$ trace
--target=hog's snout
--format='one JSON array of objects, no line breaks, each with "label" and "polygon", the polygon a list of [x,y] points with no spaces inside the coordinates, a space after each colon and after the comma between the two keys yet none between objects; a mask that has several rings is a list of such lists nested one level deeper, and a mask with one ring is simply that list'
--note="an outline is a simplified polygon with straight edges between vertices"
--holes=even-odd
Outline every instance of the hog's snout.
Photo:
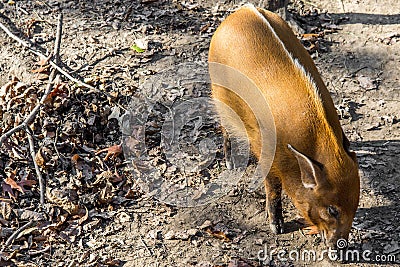
[{"label": "hog's snout", "polygon": [[348,246],[348,241],[347,237],[337,236],[333,236],[330,238],[326,238],[326,236],[322,235],[323,240],[326,246],[334,250],[345,250]]}]

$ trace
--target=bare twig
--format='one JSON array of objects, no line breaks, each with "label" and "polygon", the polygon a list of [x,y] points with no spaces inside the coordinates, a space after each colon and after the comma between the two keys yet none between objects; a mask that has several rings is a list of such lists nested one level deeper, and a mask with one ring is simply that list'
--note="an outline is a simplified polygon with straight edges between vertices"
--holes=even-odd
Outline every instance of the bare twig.
[{"label": "bare twig", "polygon": [[[54,54],[53,52],[55,62],[56,64],[60,64],[60,56],[59,54],[61,41],[62,33],[62,18],[63,14],[61,13],[58,15],[61,16],[61,18],[59,17],[58,23],[57,26],[57,31],[54,49]],[[57,127],[54,143],[54,148],[59,158],[61,158],[59,152],[57,148],[58,130],[58,128]],[[58,81],[60,76],[61,75],[53,69],[52,71],[55,71],[55,73],[57,73],[54,81]],[[44,195],[44,191],[43,189],[43,193]]]},{"label": "bare twig", "polygon": [[0,200],[2,202],[12,203],[13,202],[12,199],[6,198],[1,197]]},{"label": "bare twig", "polygon": [[20,130],[25,128],[26,126],[25,120],[24,122],[3,134],[0,138],[0,146],[2,145],[4,141],[14,133]]},{"label": "bare twig", "polygon": [[40,250],[29,250],[28,253],[29,255],[34,256],[44,253],[50,250],[51,248],[51,246],[49,245],[44,248]]},{"label": "bare twig", "polygon": [[[0,27],[6,34],[19,43],[23,46],[30,48],[33,46],[29,43],[25,41],[24,41],[12,33],[5,25],[0,22]],[[37,52],[38,51],[32,50],[32,51],[35,55]]]},{"label": "bare twig", "polygon": [[30,221],[18,229],[9,237],[5,243],[5,246],[8,246],[14,242],[14,241],[18,236],[18,235],[26,229],[30,227],[34,224],[35,224],[35,221]]},{"label": "bare twig", "polygon": [[[34,163],[36,173],[39,181],[40,197],[40,202],[43,207],[45,198],[45,184],[38,165],[35,159],[36,151],[35,153],[33,137],[28,133],[28,140],[29,140],[31,156]],[[61,12],[58,17],[57,31],[56,36],[54,48],[54,52],[53,57],[54,55],[55,62],[60,63],[60,55],[59,55],[61,43],[62,33],[63,19],[63,15]],[[54,68],[50,74],[49,78],[49,82],[47,86],[46,90],[38,106],[41,106],[44,102],[52,90],[53,86],[53,82],[56,76],[57,72]]]},{"label": "bare twig", "polygon": [[154,254],[152,252],[144,241],[142,237],[140,237],[140,240],[142,244],[147,251],[150,255],[151,256]]},{"label": "bare twig", "polygon": [[17,9],[26,15],[29,15],[29,13],[24,9],[18,5],[17,8]]},{"label": "bare twig", "polygon": [[53,56],[56,64],[60,64],[60,55],[59,55],[61,43],[62,34],[63,26],[63,15],[61,12],[58,17],[57,31],[56,36],[54,50]]},{"label": "bare twig", "polygon": [[343,0],[340,0],[341,5],[343,13],[347,12],[345,10],[345,8]]},{"label": "bare twig", "polygon": [[79,266],[80,261],[78,261],[75,259],[73,259],[68,266],[68,267],[72,267]]},{"label": "bare twig", "polygon": [[43,178],[38,165],[35,159],[36,152],[35,151],[34,147],[34,143],[32,135],[29,132],[28,134],[28,138],[30,149],[31,157],[32,157],[35,169],[38,179],[39,183],[40,195],[40,203],[43,207],[44,203],[45,199],[44,200],[45,192],[45,188]]}]

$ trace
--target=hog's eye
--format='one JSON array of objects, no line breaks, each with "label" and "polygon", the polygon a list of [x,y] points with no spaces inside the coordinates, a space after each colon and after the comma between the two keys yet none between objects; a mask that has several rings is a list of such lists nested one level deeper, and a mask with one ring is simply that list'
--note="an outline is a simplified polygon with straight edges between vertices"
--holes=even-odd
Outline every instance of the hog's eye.
[{"label": "hog's eye", "polygon": [[327,210],[329,215],[330,215],[335,218],[338,218],[339,214],[338,210],[333,206],[328,206]]}]

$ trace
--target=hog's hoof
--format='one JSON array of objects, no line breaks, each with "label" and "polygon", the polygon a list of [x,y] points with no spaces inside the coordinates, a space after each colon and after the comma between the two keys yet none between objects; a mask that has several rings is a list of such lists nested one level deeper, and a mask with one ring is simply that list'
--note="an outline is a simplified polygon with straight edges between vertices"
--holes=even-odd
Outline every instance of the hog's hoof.
[{"label": "hog's hoof", "polygon": [[232,161],[233,160],[228,159],[230,160],[227,159],[225,163],[226,164],[226,168],[229,170],[230,170],[234,169],[234,165]]},{"label": "hog's hoof", "polygon": [[269,224],[271,231],[275,234],[283,234],[284,232],[284,223],[283,219],[279,220],[275,221],[277,222],[272,222]]}]

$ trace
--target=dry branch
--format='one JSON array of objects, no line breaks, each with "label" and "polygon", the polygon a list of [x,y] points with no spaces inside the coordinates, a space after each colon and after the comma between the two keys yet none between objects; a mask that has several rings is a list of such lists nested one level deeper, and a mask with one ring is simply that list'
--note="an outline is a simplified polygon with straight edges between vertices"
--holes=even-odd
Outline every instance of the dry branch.
[{"label": "dry branch", "polygon": [[[34,141],[32,136],[28,128],[28,126],[33,120],[36,116],[44,102],[48,96],[51,92],[53,87],[53,82],[56,76],[57,70],[53,69],[49,77],[49,81],[45,91],[40,101],[25,119],[22,123],[4,134],[0,138],[0,147],[4,140],[10,136],[14,133],[20,130],[25,128],[27,130],[31,156],[34,163],[36,173],[39,181],[40,197],[40,203],[43,207],[44,203],[45,189],[45,184],[38,165],[35,160],[36,153],[34,147]],[[58,17],[57,32],[55,41],[54,52],[54,57],[56,62],[60,62],[59,55],[61,43],[62,27],[62,13],[60,13]],[[0,22],[0,27],[9,35],[14,39],[25,46],[29,47],[31,45],[20,39],[13,34],[6,28]],[[38,52],[32,51],[36,54]]]},{"label": "dry branch", "polygon": [[[58,19],[55,43],[53,55],[53,59],[49,58],[48,62],[53,68],[49,77],[49,82],[44,93],[39,102],[27,116],[22,123],[0,136],[0,147],[6,139],[16,132],[25,129],[27,130],[31,156],[34,163],[36,173],[39,181],[40,197],[40,202],[43,207],[45,200],[45,184],[38,165],[35,160],[36,151],[35,150],[33,137],[28,127],[36,117],[40,110],[40,109],[53,89],[53,84],[55,80],[57,73],[58,72],[65,76],[65,77],[79,85],[87,88],[93,91],[99,92],[111,99],[113,98],[111,95],[81,81],[73,77],[66,71],[59,66],[61,62],[60,57],[60,49],[62,33],[62,21],[63,17],[60,12]],[[23,40],[11,32],[5,25],[0,22],[0,28],[10,37],[26,48],[32,53],[41,58],[48,58],[36,49],[33,44]]]},{"label": "dry branch", "polygon": [[33,225],[36,222],[34,221],[30,221],[18,229],[9,237],[5,243],[5,246],[8,246],[12,244],[13,242],[21,232]]},{"label": "dry branch", "polygon": [[[48,63],[59,72],[71,81],[81,86],[100,93],[103,94],[111,99],[113,99],[113,97],[109,94],[83,82],[71,76],[67,71],[60,67],[58,63],[58,59],[52,60],[51,58],[48,62]],[[0,22],[0,28],[10,37],[26,48],[32,53],[41,58],[48,58],[44,54],[36,50],[31,43],[29,43],[23,40],[11,32],[5,25]],[[1,138],[0,140],[0,146],[1,144]]]},{"label": "dry branch", "polygon": [[[34,147],[34,143],[32,135],[28,132],[28,138],[30,147],[30,151],[32,159],[34,163],[36,173],[39,181],[40,197],[40,203],[43,207],[45,200],[45,184],[38,165],[35,159],[36,153]],[[55,42],[53,56],[58,64],[60,60],[59,51],[60,53],[61,40],[62,36],[63,16],[61,12],[58,17],[57,30]],[[49,82],[45,92],[41,99],[40,103],[34,108],[40,107],[44,102],[48,96],[51,92],[53,87],[53,82],[56,76],[57,72],[54,68],[50,74],[49,78]]]},{"label": "dry branch", "polygon": [[28,138],[30,149],[31,157],[32,157],[35,169],[38,179],[39,183],[40,195],[40,203],[43,207],[44,203],[44,196],[45,188],[43,178],[40,171],[39,167],[35,159],[36,151],[35,153],[34,147],[34,143],[32,135],[29,132],[28,134]]},{"label": "dry branch", "polygon": [[[40,102],[31,112],[21,124],[3,134],[0,138],[0,147],[2,143],[14,133],[26,127],[30,124],[37,114],[41,106],[46,99],[52,88],[50,84],[47,88],[45,93],[41,99]],[[79,85],[87,88],[94,91],[99,92],[104,95],[111,99],[113,98],[111,95],[81,81],[73,77],[66,71],[59,66],[59,56],[55,53],[54,57],[54,61],[50,59],[48,62],[52,67],[65,76],[65,77]],[[41,58],[47,58],[45,55],[34,49],[33,45],[23,40],[11,32],[5,25],[0,22],[0,28],[10,37],[26,48],[32,53],[36,55]],[[56,41],[58,45],[55,46],[55,50],[59,50],[59,44],[57,38],[61,39],[62,30],[60,29],[57,33]],[[60,20],[62,20],[62,15],[61,18],[59,16],[58,28],[62,26]]]}]

